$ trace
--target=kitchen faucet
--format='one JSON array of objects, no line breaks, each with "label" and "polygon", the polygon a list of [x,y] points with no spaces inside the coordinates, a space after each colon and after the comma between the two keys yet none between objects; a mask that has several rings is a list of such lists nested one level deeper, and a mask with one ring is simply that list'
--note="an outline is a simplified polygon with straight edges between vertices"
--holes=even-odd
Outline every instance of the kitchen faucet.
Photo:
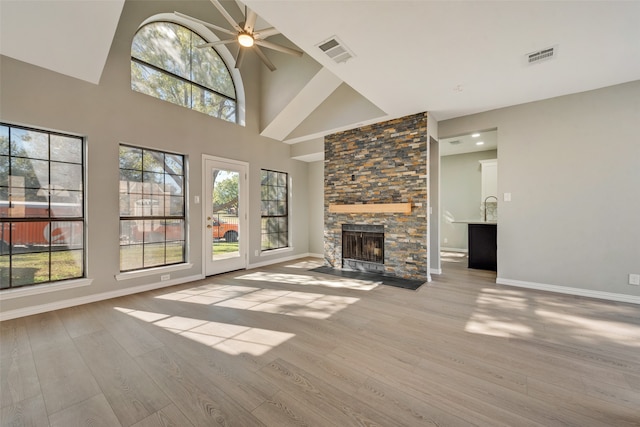
[{"label": "kitchen faucet", "polygon": [[495,196],[489,196],[484,199],[484,222],[488,221],[487,220],[487,200],[491,198],[494,198],[496,201],[496,205],[498,201],[498,198]]}]

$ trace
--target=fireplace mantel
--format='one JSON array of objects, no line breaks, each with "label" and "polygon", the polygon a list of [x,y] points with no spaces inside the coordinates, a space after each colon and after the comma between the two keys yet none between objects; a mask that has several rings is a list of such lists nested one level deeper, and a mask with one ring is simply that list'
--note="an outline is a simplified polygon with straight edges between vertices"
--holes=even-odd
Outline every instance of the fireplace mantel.
[{"label": "fireplace mantel", "polygon": [[409,201],[408,203],[377,203],[355,204],[329,204],[329,212],[334,213],[395,213],[410,214],[412,205]]}]

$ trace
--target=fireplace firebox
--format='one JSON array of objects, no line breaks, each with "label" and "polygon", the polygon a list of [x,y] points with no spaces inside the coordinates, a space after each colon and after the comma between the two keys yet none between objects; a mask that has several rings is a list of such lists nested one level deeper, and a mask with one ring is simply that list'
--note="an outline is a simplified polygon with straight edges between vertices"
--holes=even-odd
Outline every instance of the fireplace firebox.
[{"label": "fireplace firebox", "polygon": [[342,224],[342,268],[347,269],[372,272],[384,273],[384,225],[354,224]]}]

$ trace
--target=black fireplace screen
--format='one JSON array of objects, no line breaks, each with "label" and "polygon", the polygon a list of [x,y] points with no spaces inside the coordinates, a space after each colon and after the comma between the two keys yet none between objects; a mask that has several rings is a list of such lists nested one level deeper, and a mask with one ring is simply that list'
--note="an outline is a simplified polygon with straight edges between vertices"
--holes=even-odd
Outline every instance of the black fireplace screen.
[{"label": "black fireplace screen", "polygon": [[384,264],[384,233],[375,232],[353,231],[347,231],[343,230],[342,243],[343,259],[349,259]]}]

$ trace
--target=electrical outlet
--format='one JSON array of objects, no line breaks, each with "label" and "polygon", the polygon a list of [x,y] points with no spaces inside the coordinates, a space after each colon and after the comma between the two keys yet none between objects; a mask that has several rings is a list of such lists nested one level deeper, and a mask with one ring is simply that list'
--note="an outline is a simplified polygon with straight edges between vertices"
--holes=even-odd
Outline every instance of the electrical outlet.
[{"label": "electrical outlet", "polygon": [[165,281],[170,280],[170,274],[165,274],[167,275],[161,275],[161,281]]},{"label": "electrical outlet", "polygon": [[640,285],[640,274],[629,274],[629,284],[632,285]]},{"label": "electrical outlet", "polygon": [[448,238],[445,237],[444,239],[444,243],[447,244],[448,242]]}]

